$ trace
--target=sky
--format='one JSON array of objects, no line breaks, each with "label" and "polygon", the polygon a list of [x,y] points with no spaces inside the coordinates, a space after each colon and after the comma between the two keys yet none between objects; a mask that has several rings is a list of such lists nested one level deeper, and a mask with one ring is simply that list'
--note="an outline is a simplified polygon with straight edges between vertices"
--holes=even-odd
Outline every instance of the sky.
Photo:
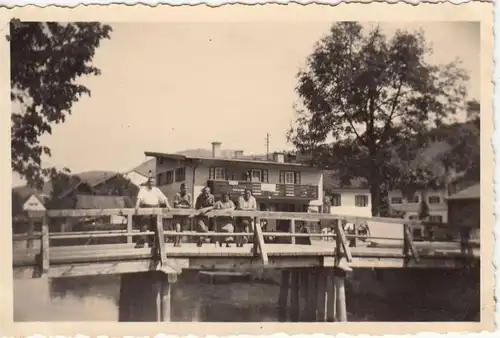
[{"label": "sky", "polygon": [[[296,73],[302,68],[316,41],[327,33],[332,22],[196,23],[112,23],[111,40],[103,40],[92,61],[103,73],[99,76],[80,80],[92,91],[91,97],[84,97],[74,105],[72,115],[62,124],[53,126],[52,135],[42,136],[41,142],[52,149],[52,157],[43,159],[45,165],[70,168],[75,173],[87,170],[114,170],[124,172],[132,169],[146,159],[143,151],[174,152],[195,148],[211,148],[211,141],[221,141],[223,148],[244,150],[245,154],[266,152],[265,134],[270,133],[270,151],[290,149],[285,134],[295,116],[293,105],[298,99],[295,89],[297,84]],[[414,22],[379,23],[383,31],[390,36],[398,29],[423,30],[428,42],[433,45],[433,54],[427,61],[436,64],[448,63],[459,58],[471,78],[468,85],[469,99],[480,97],[480,28],[478,23],[452,22]],[[12,181],[14,186],[24,183],[15,174]]]}]

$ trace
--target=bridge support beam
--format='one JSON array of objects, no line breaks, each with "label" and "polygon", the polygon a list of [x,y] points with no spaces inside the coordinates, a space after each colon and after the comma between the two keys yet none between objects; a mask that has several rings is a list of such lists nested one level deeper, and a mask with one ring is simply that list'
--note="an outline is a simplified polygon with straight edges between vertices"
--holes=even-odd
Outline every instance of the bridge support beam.
[{"label": "bridge support beam", "polygon": [[118,308],[119,315],[118,322],[127,322],[131,321],[138,322],[167,322],[171,320],[171,284],[175,283],[177,279],[177,274],[168,274],[158,271],[151,271],[147,272],[123,274],[121,278],[120,292]]},{"label": "bridge support beam", "polygon": [[345,292],[345,281],[346,273],[344,270],[336,268],[322,268],[320,269],[294,269],[282,271],[278,308],[279,316],[279,321],[284,322],[288,321],[295,322],[331,322],[338,321],[343,322],[347,321],[346,297]]},{"label": "bridge support beam", "polygon": [[333,272],[333,277],[335,297],[335,321],[346,322],[347,320],[346,298],[345,291],[345,281],[346,273],[343,269],[335,268]]}]

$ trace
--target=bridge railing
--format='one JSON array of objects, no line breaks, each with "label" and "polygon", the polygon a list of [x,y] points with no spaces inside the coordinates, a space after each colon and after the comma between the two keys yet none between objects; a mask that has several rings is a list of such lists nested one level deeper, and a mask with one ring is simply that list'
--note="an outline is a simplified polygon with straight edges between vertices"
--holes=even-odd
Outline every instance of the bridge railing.
[{"label": "bridge railing", "polygon": [[[359,240],[374,240],[403,241],[402,249],[403,255],[409,259],[419,259],[411,231],[412,227],[421,226],[444,228],[458,234],[458,240],[450,240],[446,242],[459,242],[461,250],[464,255],[470,255],[472,251],[472,246],[480,244],[470,240],[471,227],[456,228],[449,224],[396,218],[351,216],[316,213],[265,211],[213,210],[202,214],[207,218],[227,217],[249,217],[254,219],[252,232],[235,232],[230,234],[231,237],[248,236],[253,239],[253,251],[255,255],[260,257],[263,263],[267,264],[268,258],[265,238],[291,238],[291,244],[305,243],[312,238],[327,239],[335,241],[335,250],[337,258],[345,257],[348,262],[352,260],[351,248],[360,244]],[[40,240],[40,254],[42,272],[49,268],[49,249],[52,241],[65,239],[120,238],[126,238],[128,243],[132,243],[135,236],[154,236],[154,250],[161,261],[167,259],[165,238],[174,236],[207,237],[227,237],[229,233],[216,231],[207,233],[202,233],[194,231],[185,231],[181,233],[164,229],[164,219],[172,220],[174,216],[182,216],[196,219],[200,214],[198,210],[182,209],[142,208],[140,209],[108,209],[50,210],[42,212],[31,212],[27,214],[31,224],[37,220],[42,222],[41,232],[34,232],[31,225],[27,234],[18,234],[14,235],[13,241],[21,241],[26,240],[28,248],[33,248],[33,240]],[[60,232],[49,232],[49,223],[51,219],[86,218],[98,218],[106,216],[123,216],[127,218],[126,230],[112,230],[113,226],[107,230]],[[401,226],[402,236],[393,237],[373,236],[369,232],[359,233],[365,224],[374,222],[397,226]],[[333,221],[333,232],[312,233],[303,227],[296,229],[296,221],[317,222],[322,220]],[[262,228],[261,220],[290,220],[289,232],[269,232]],[[152,231],[141,231],[134,228],[134,218],[136,216],[156,216],[156,228]],[[352,230],[346,233],[340,221],[346,221],[352,224]]]}]

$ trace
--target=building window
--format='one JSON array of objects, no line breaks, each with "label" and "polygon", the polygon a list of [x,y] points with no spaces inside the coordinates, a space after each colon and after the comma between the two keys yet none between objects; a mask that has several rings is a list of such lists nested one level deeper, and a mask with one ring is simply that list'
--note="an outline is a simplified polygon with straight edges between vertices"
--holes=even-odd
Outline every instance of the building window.
[{"label": "building window", "polygon": [[391,197],[391,204],[402,204],[403,202],[402,198],[400,197]]},{"label": "building window", "polygon": [[429,202],[429,204],[439,204],[441,201],[440,196],[429,196],[428,200]]},{"label": "building window", "polygon": [[366,195],[355,195],[355,206],[360,207],[366,207],[368,204],[368,196]]},{"label": "building window", "polygon": [[216,180],[226,180],[228,175],[227,174],[227,170],[226,168],[218,167],[213,167],[209,169],[209,179]]},{"label": "building window", "polygon": [[283,184],[301,184],[301,174],[300,172],[286,171],[280,171],[280,183]]},{"label": "building window", "polygon": [[429,215],[429,221],[433,222],[437,222],[442,223],[443,221],[443,217],[440,215]]},{"label": "building window", "polygon": [[175,181],[178,182],[185,181],[185,167],[181,167],[183,168],[177,168],[175,171]]},{"label": "building window", "polygon": [[408,203],[419,203],[420,201],[419,196],[417,195],[415,195],[409,198],[408,199]]},{"label": "building window", "polygon": [[259,169],[252,169],[251,172],[251,181],[254,182],[261,182],[262,178],[262,171]]},{"label": "building window", "polygon": [[419,215],[413,214],[414,215],[410,215],[409,218],[411,220],[419,220]]},{"label": "building window", "polygon": [[172,170],[166,172],[166,184],[172,184],[174,179],[174,171]]},{"label": "building window", "polygon": [[164,177],[165,177],[164,173],[160,173],[157,175],[156,182],[157,180],[157,185],[160,186],[166,184],[163,181]]},{"label": "building window", "polygon": [[261,181],[264,183],[268,183],[268,170],[265,169],[261,171],[262,175],[262,177]]},{"label": "building window", "polygon": [[333,194],[332,194],[331,200],[332,202],[332,206],[337,207],[341,206],[341,194],[337,193]]}]

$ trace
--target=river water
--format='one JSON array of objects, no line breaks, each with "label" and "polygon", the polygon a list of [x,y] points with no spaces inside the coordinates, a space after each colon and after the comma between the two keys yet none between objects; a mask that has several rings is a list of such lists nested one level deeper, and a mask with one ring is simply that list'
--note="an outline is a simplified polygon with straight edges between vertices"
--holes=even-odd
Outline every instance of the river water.
[{"label": "river water", "polygon": [[[479,321],[479,285],[478,272],[464,278],[463,272],[458,275],[442,272],[432,277],[399,276],[400,273],[387,273],[381,278],[381,274],[368,271],[350,278],[346,286],[348,313],[348,321]],[[119,276],[90,277],[68,278],[53,280],[49,283],[40,279],[24,280],[14,280],[14,321],[118,321]],[[278,321],[277,310],[279,286],[271,281],[263,282],[243,282],[228,284],[203,284],[191,275],[183,273],[172,289],[172,321],[212,322],[255,322]]]}]

